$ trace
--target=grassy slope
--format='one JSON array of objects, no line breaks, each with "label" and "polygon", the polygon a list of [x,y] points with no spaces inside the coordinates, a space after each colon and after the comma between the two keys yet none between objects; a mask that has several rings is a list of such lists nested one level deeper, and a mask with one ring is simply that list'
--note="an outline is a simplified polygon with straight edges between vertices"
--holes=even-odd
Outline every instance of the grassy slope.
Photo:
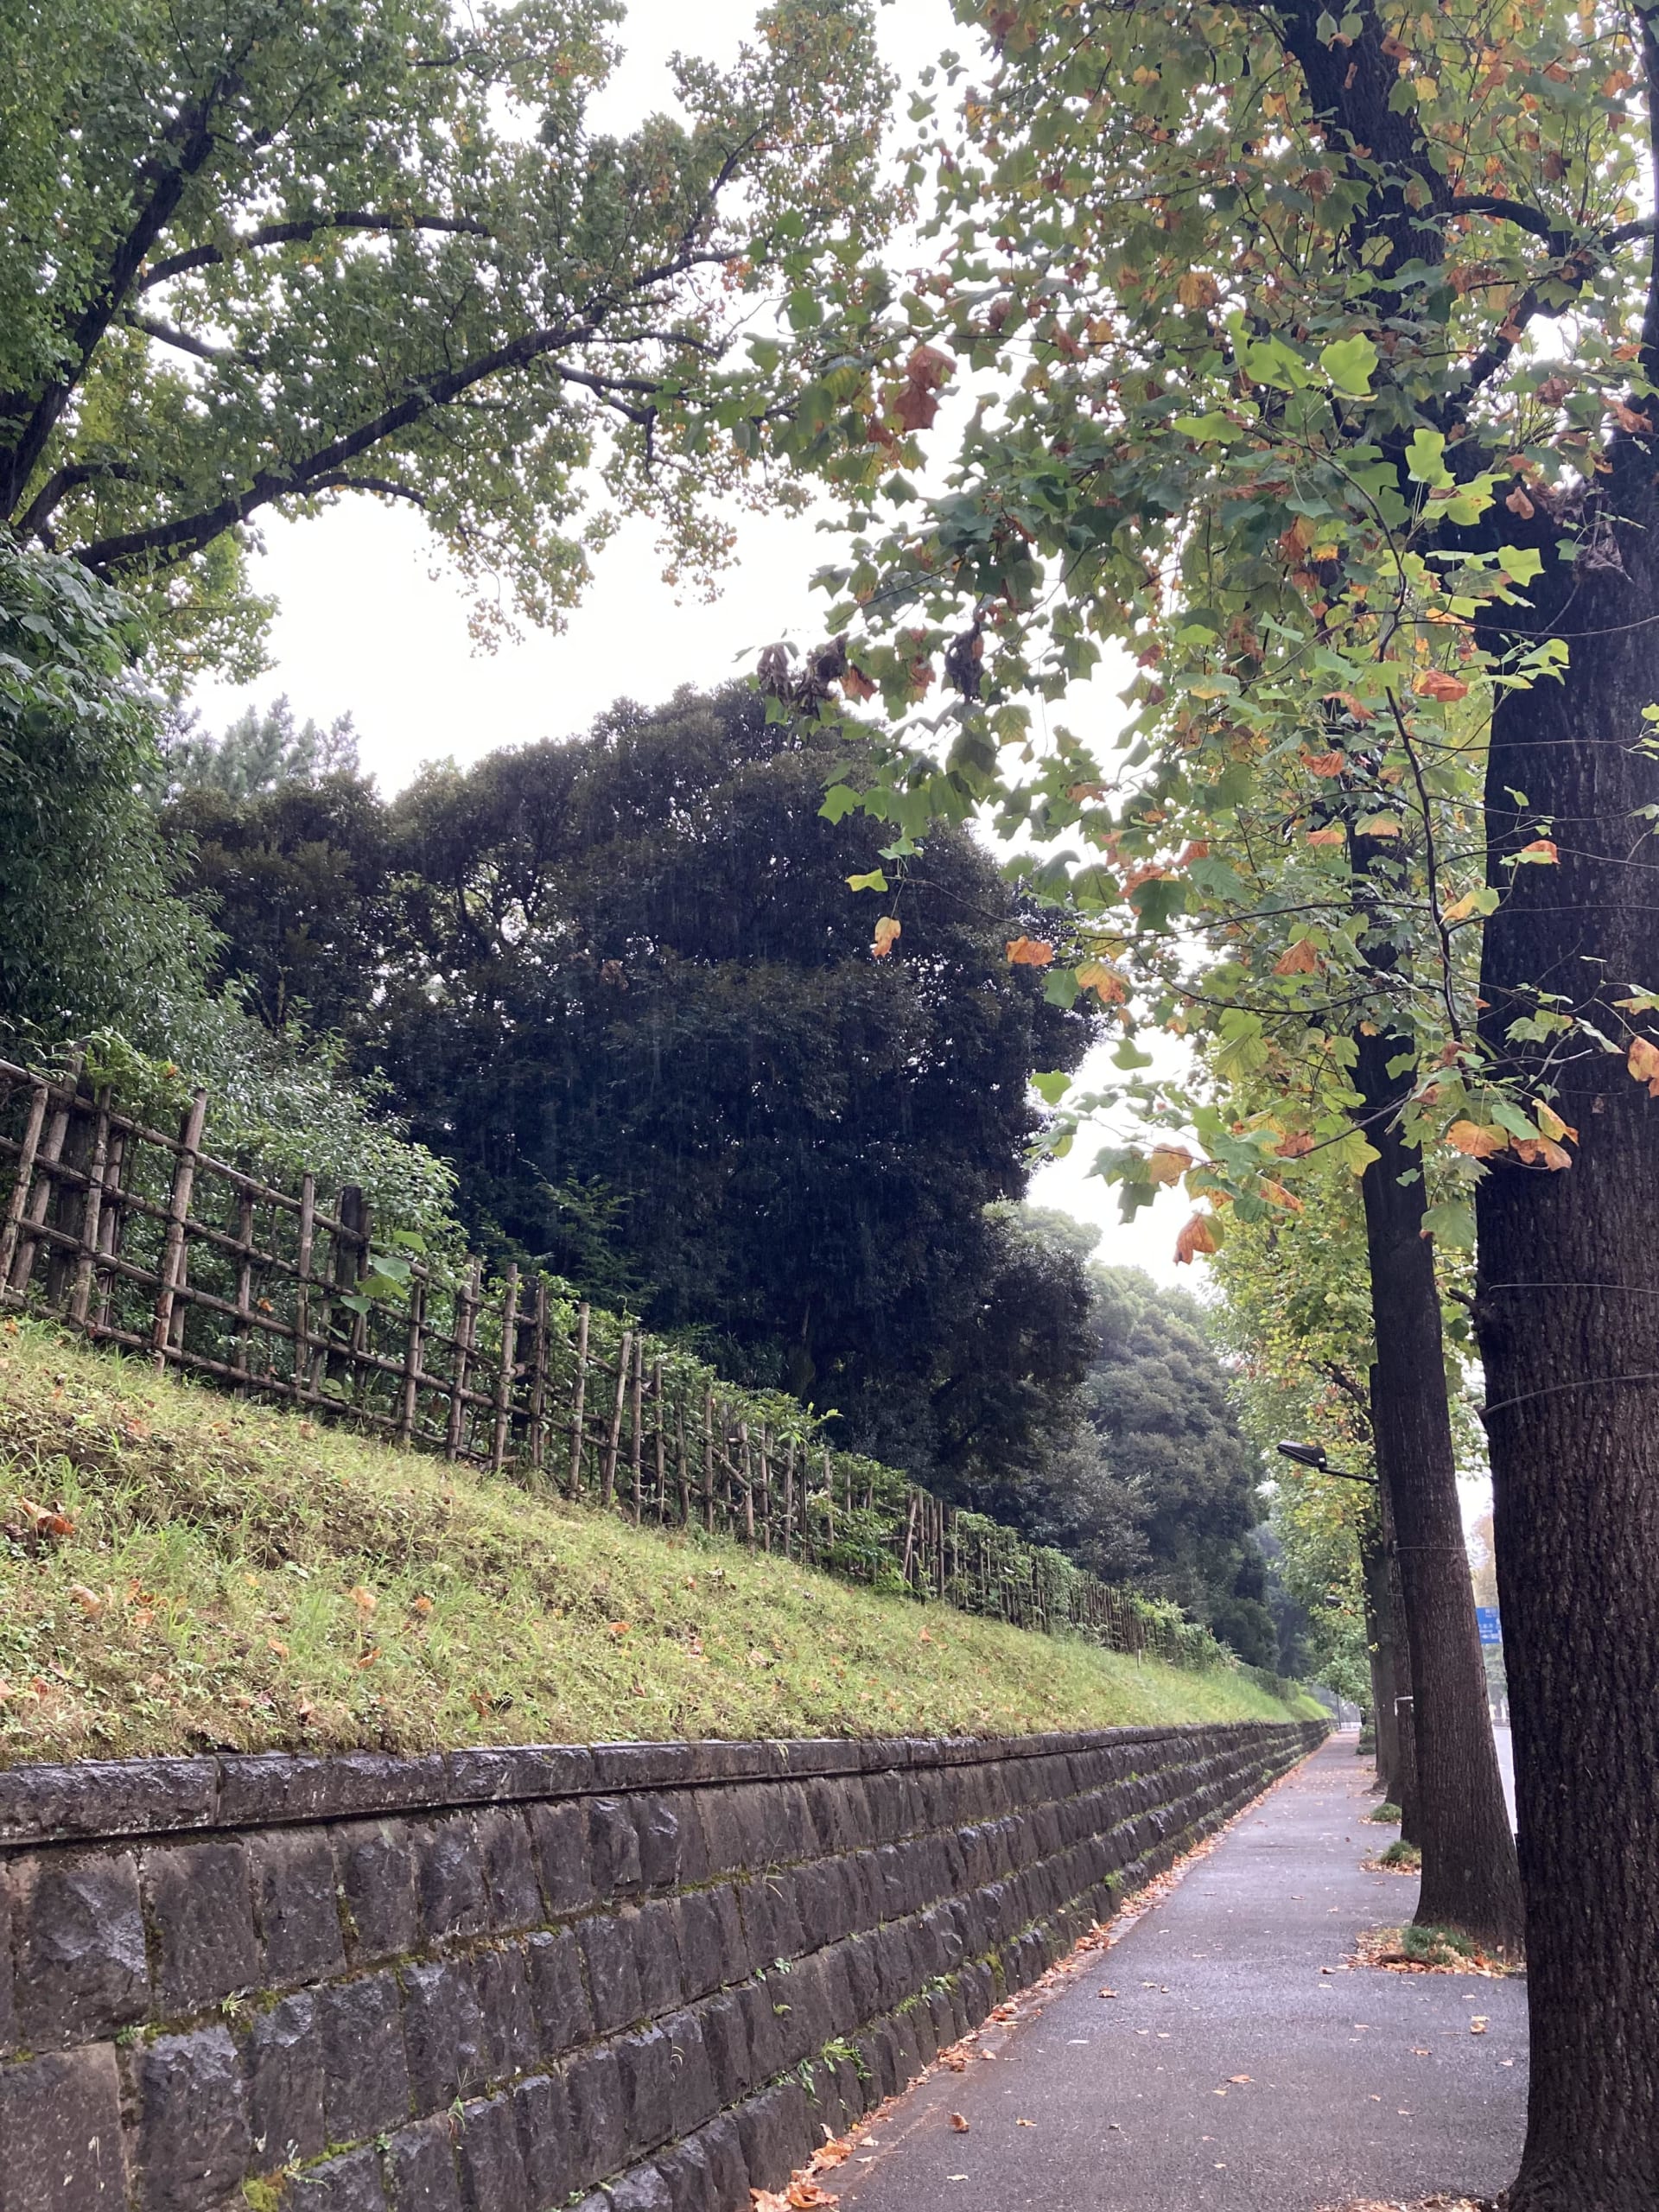
[{"label": "grassy slope", "polygon": [[[1247,1679],[1187,1674],[847,1587],[814,1572],[696,1536],[649,1531],[269,1409],[157,1377],[144,1366],[82,1349],[50,1328],[9,1319],[0,1330],[0,1763],[228,1747],[429,1747],[462,1743],[880,1732],[957,1733],[1285,1714]],[[30,1508],[60,1508],[73,1531],[37,1534]]]}]

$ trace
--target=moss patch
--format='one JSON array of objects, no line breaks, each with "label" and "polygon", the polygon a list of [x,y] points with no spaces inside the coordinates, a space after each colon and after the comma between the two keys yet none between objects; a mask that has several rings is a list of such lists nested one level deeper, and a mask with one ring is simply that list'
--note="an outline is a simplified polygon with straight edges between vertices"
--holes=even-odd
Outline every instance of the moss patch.
[{"label": "moss patch", "polygon": [[693,1534],[645,1529],[518,1486],[154,1374],[146,1365],[85,1349],[47,1325],[8,1319],[0,1332],[0,1764],[225,1748],[430,1748],[470,1743],[1005,1732],[1293,1716],[1246,1676],[1185,1672],[844,1586],[811,1570]]}]

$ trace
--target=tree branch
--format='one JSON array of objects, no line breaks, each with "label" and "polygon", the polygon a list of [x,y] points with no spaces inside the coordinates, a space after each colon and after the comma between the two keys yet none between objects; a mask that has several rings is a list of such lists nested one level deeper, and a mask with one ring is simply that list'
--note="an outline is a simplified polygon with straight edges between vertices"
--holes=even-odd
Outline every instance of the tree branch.
[{"label": "tree branch", "polygon": [[0,516],[10,515],[41,457],[52,433],[98,346],[125,297],[145,257],[179,206],[190,182],[209,162],[218,144],[212,118],[238,85],[235,73],[226,71],[200,99],[186,106],[162,137],[164,150],[139,167],[138,185],[149,188],[129,230],[116,244],[105,270],[68,337],[67,369],[41,393],[0,397],[0,424],[22,416],[21,428],[0,452]]},{"label": "tree branch", "polygon": [[425,495],[413,487],[392,479],[340,474],[315,480],[308,486],[308,493],[315,494],[341,489],[363,491],[383,496],[407,500],[423,511],[428,504]]},{"label": "tree branch", "polygon": [[[245,488],[196,513],[97,541],[79,550],[79,558],[100,574],[117,571],[159,555],[171,561],[187,558],[226,529],[233,528],[260,507],[286,498],[308,496],[324,479],[335,478],[357,457],[491,378],[525,366],[597,336],[599,325],[595,322],[530,332],[481,357],[416,385],[404,399],[309,456],[276,470],[260,471]],[[641,411],[614,397],[603,378],[551,362],[560,379],[590,389],[633,419],[644,419]],[[617,389],[626,389],[633,380],[618,380]]]},{"label": "tree branch", "polygon": [[129,326],[157,340],[213,365],[234,364],[253,366],[261,365],[259,357],[232,347],[217,346],[160,319],[129,312],[122,319]]},{"label": "tree branch", "polygon": [[50,475],[16,524],[16,534],[22,538],[42,534],[52,513],[69,493],[95,480],[136,481],[142,480],[142,472],[131,464],[111,461],[67,464]]},{"label": "tree branch", "polygon": [[137,289],[142,292],[171,278],[205,267],[221,264],[241,252],[287,243],[304,242],[327,230],[388,232],[421,231],[488,238],[493,235],[486,226],[473,219],[429,214],[413,215],[394,211],[341,211],[264,225],[235,240],[229,252],[215,245],[200,245],[164,257],[139,272]]}]

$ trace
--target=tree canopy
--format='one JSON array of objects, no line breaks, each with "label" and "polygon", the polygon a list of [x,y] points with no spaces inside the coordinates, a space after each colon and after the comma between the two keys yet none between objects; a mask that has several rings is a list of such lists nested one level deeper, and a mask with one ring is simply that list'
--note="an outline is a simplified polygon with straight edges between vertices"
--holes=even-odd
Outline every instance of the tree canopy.
[{"label": "tree canopy", "polygon": [[739,690],[652,711],[620,705],[584,740],[494,753],[470,771],[433,767],[388,806],[358,779],[339,776],[238,802],[212,791],[183,794],[165,816],[225,936],[219,974],[248,978],[269,1020],[302,1001],[385,1076],[420,1139],[455,1164],[474,1233],[643,1313],[654,1327],[693,1333],[738,1375],[785,1386],[842,1414],[850,1440],[919,1474],[1016,1431],[1033,1416],[1030,1367],[1068,1370],[1066,1282],[1039,1299],[1033,1269],[986,1206],[1024,1188],[1026,1147],[1040,1124],[1030,1079],[1077,1065],[1092,1020],[1048,1003],[1039,973],[1007,962],[1029,917],[986,855],[956,832],[929,841],[900,939],[872,956],[873,892],[849,893],[849,880],[880,874],[867,824],[823,819],[821,796],[840,754],[833,737],[771,725],[753,693]]},{"label": "tree canopy", "polygon": [[[876,188],[875,152],[888,88],[859,0],[779,0],[728,69],[681,60],[676,116],[655,115],[626,137],[594,130],[586,111],[613,63],[617,0],[534,0],[464,9],[437,0],[309,7],[294,0],[211,0],[184,13],[151,0],[26,0],[0,23],[0,524],[143,592],[174,655],[254,665],[264,607],[242,588],[240,531],[264,512],[299,512],[353,493],[412,504],[479,595],[486,627],[510,604],[543,621],[570,602],[616,513],[649,511],[688,575],[717,565],[728,549],[716,497],[773,497],[760,461],[801,386],[887,296],[847,283],[892,206]],[[834,293],[847,302],[834,327],[760,363],[733,345],[772,302]]]}]

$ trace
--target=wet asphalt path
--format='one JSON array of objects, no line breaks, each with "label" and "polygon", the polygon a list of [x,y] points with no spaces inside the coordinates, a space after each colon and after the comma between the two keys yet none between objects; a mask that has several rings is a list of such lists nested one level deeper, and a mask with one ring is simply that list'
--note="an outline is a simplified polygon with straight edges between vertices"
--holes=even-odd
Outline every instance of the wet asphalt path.
[{"label": "wet asphalt path", "polygon": [[1525,1992],[1520,1981],[1343,1967],[1360,1931],[1409,1918],[1416,1886],[1410,1878],[1363,1872],[1360,1861],[1394,1833],[1365,1822],[1372,1770],[1339,1734],[1249,1813],[1105,1954],[1093,1953],[1044,2000],[1033,1997],[1006,2029],[988,2023],[978,2047],[997,2054],[957,2074],[943,2069],[903,2099],[832,2177],[844,2212],[1312,2212],[1351,2196],[1414,2198],[1436,2190],[1490,2195],[1512,2177],[1520,2151],[1525,2101]]}]

